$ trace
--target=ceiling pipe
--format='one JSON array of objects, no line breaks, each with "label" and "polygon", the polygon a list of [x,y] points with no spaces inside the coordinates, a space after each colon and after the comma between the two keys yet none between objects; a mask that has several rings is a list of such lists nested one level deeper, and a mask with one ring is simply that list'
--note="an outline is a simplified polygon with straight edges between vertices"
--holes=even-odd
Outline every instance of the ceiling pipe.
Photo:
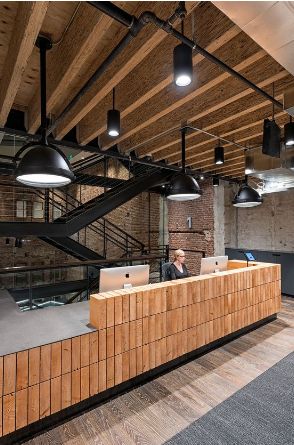
[{"label": "ceiling pipe", "polygon": [[85,94],[97,81],[110,65],[115,58],[123,51],[134,37],[150,22],[167,33],[173,36],[181,42],[192,48],[192,50],[202,55],[213,63],[217,65],[223,70],[244,83],[250,88],[274,104],[278,108],[283,109],[283,104],[270,95],[236,71],[201,47],[178,31],[172,27],[171,23],[175,21],[178,17],[182,19],[184,12],[184,2],[180,2],[179,6],[173,15],[166,21],[160,19],[154,13],[147,11],[143,12],[138,19],[112,3],[107,1],[103,2],[95,1],[90,1],[89,4],[116,20],[130,29],[126,35],[118,44],[77,94],[69,103],[58,117],[49,127],[47,131],[47,135],[51,134],[52,132],[69,112],[79,101]]},{"label": "ceiling pipe", "polygon": [[[107,158],[111,158],[126,161],[147,166],[176,172],[181,171],[181,167],[174,165],[169,165],[164,162],[158,161],[151,161],[133,156],[120,154],[119,152],[110,149],[105,151],[97,147],[84,145],[82,146],[73,142],[64,140],[60,141],[50,137],[48,139],[49,144],[53,144],[61,148],[65,147],[80,151],[86,151],[94,153],[91,157],[87,158],[88,159],[94,160],[96,155],[100,159],[101,155]],[[30,134],[25,132],[4,127],[1,127],[0,130],[10,135],[13,135],[28,139],[33,142],[39,140],[39,135]],[[196,176],[202,175],[207,178],[213,177],[214,175],[200,171],[187,168],[187,173]],[[220,176],[219,178],[225,181],[239,184],[243,181],[224,176]],[[17,161],[19,157],[15,156],[12,160]]]}]

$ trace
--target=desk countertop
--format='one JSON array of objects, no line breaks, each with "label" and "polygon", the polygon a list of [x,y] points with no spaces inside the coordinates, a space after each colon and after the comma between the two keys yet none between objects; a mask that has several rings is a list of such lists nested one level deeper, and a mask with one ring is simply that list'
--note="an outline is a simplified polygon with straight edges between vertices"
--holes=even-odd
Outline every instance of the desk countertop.
[{"label": "desk countertop", "polygon": [[89,301],[56,307],[50,307],[33,311],[21,312],[17,306],[13,299],[7,291],[1,289],[0,294],[0,356],[39,346],[72,337],[88,333],[94,330],[89,324]]}]

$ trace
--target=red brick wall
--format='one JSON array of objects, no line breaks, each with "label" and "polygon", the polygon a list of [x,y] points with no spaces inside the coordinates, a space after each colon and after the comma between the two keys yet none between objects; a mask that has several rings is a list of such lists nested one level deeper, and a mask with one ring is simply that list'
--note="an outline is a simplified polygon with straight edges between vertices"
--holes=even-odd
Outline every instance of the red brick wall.
[{"label": "red brick wall", "polygon": [[[188,252],[188,250],[203,250],[206,256],[212,256],[214,253],[214,210],[213,206],[214,198],[214,191],[210,180],[200,181],[200,185],[203,193],[201,197],[193,201],[182,202],[168,201],[168,218],[169,244],[171,251],[171,260],[173,259],[172,250],[181,248],[186,251],[186,264],[189,270],[193,274],[198,274],[200,270],[201,254],[197,253]],[[192,228],[188,229],[187,218],[192,216]]]}]

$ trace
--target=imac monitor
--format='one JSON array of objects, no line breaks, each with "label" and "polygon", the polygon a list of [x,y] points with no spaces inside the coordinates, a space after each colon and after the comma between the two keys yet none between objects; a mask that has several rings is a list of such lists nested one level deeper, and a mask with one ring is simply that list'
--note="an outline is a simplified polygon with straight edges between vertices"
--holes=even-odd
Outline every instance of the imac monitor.
[{"label": "imac monitor", "polygon": [[109,268],[105,268],[101,269],[100,274],[100,279],[99,292],[104,292],[143,285],[149,284],[149,265],[137,265],[135,266],[129,266]]},{"label": "imac monitor", "polygon": [[207,274],[209,274],[222,271],[226,271],[227,269],[228,260],[228,256],[219,256],[217,257],[212,257],[202,258],[201,261],[201,266],[200,275]]},{"label": "imac monitor", "polygon": [[256,261],[256,260],[252,253],[250,252],[244,252],[244,254],[246,258],[247,261]]}]

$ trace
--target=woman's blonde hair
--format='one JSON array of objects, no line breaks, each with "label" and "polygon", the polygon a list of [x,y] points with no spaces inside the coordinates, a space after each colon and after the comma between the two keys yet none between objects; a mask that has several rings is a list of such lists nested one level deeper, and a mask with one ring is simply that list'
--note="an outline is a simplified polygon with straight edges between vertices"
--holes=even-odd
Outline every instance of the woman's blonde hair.
[{"label": "woman's blonde hair", "polygon": [[174,253],[174,261],[176,261],[179,256],[184,255],[184,251],[181,249],[177,249]]}]

